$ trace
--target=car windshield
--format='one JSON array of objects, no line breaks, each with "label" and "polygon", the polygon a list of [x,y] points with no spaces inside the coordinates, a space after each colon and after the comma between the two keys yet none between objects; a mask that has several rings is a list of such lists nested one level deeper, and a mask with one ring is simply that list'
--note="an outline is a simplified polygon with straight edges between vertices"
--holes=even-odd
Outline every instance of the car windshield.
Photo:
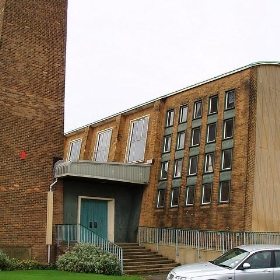
[{"label": "car windshield", "polygon": [[249,253],[249,252],[239,248],[235,248],[230,250],[213,261],[211,263],[215,264],[216,265],[224,267],[233,268],[237,266]]}]

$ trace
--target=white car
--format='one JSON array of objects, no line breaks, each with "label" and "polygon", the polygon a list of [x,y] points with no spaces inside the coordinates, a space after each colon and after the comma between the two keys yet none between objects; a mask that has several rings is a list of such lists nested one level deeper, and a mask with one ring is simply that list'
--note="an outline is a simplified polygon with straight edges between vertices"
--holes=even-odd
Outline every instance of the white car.
[{"label": "white car", "polygon": [[256,244],[252,245],[242,245],[230,250],[213,261],[189,264],[179,266],[170,271],[167,277],[167,280],[280,280],[280,245],[265,245]]}]

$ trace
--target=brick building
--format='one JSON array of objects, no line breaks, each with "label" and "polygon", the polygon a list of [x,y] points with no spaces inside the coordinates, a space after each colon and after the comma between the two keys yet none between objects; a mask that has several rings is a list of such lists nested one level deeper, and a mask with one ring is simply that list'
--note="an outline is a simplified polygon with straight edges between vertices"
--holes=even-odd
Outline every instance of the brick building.
[{"label": "brick building", "polygon": [[[80,224],[116,242],[136,241],[138,226],[164,227],[240,231],[280,231],[280,212],[278,202],[280,187],[279,173],[280,161],[280,129],[279,125],[280,69],[280,62],[260,63],[252,64],[148,102],[65,134],[64,161],[57,166],[55,175],[63,186],[63,224]],[[61,193],[54,191],[55,197],[61,197]]]},{"label": "brick building", "polygon": [[[46,261],[47,252],[46,239],[47,195],[50,184],[54,181],[53,174],[53,162],[55,158],[63,156],[63,142],[65,61],[67,0],[0,0],[0,118],[1,122],[0,131],[1,142],[0,149],[0,248],[7,250],[12,255],[35,258],[41,261]],[[18,252],[12,252],[15,247]]]}]

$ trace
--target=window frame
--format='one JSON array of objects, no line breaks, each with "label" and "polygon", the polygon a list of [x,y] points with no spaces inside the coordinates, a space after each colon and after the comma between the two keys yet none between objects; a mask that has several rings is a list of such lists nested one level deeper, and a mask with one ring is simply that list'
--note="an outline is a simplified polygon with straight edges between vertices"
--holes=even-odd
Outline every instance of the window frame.
[{"label": "window frame", "polygon": [[[126,157],[126,161],[129,163],[138,162],[143,162],[144,160],[145,155],[146,145],[148,134],[149,120],[149,116],[144,116],[130,121],[130,131],[128,141]],[[142,130],[133,131],[136,127],[139,128],[139,125],[142,126]],[[139,135],[141,135],[140,137],[139,139]],[[136,156],[134,155],[139,154]],[[136,149],[138,148],[139,150]]]},{"label": "window frame", "polygon": [[166,128],[171,127],[174,125],[174,119],[175,113],[174,109],[171,109],[167,111],[166,115],[165,126]]},{"label": "window frame", "polygon": [[157,199],[156,208],[164,208],[165,200],[165,196],[166,192],[165,189],[158,189],[157,195]]},{"label": "window frame", "polygon": [[[204,169],[204,173],[213,173],[214,171],[215,157],[215,153],[213,152],[208,152],[210,153],[206,153],[205,156]],[[211,165],[208,165],[209,160],[208,157],[211,156],[212,156],[212,171],[208,171],[208,168],[207,167]]]},{"label": "window frame", "polygon": [[[196,156],[190,156],[189,158],[189,162],[188,175],[191,176],[197,175],[198,169],[198,155],[194,155]],[[196,166],[195,170],[196,169],[194,173],[192,173],[190,172],[192,167],[192,163],[194,158],[196,158]]]},{"label": "window frame", "polygon": [[[92,160],[96,162],[107,162],[108,160],[109,153],[110,149],[111,140],[112,132],[112,128],[108,128],[110,129],[107,129],[97,132],[97,136],[96,140],[95,149],[94,151]],[[99,146],[100,147],[101,135],[103,136],[109,133],[108,138],[107,136],[108,140],[106,144],[108,144],[108,146],[101,146],[101,150],[98,150]],[[99,154],[102,155],[104,154],[106,156],[103,156],[104,160],[96,160]]]},{"label": "window frame", "polygon": [[[180,188],[178,187],[172,187],[171,190],[170,205],[170,207],[176,208],[174,207],[179,207],[180,190]],[[174,193],[176,194],[177,202],[177,204],[175,204],[173,203],[174,199]],[[177,193],[174,192],[178,191],[177,192]],[[175,201],[176,203],[176,200]]]},{"label": "window frame", "polygon": [[[219,103],[219,99],[218,95],[212,95],[214,96],[210,96],[209,99],[208,114],[209,115],[215,114],[218,113]],[[217,107],[216,111],[212,111],[212,102],[215,98],[217,103],[216,105],[216,109]]]},{"label": "window frame", "polygon": [[[200,125],[199,127],[196,127],[192,128],[191,142],[191,146],[193,147],[195,146],[199,146],[200,144],[201,129]],[[198,141],[195,145],[194,142],[194,137],[195,131],[199,131],[198,137]]]},{"label": "window frame", "polygon": [[[183,150],[185,148],[186,136],[186,132],[184,131],[179,131],[177,134],[176,149],[177,150]],[[183,135],[184,135],[184,137],[183,141],[182,141],[180,136]],[[183,142],[183,146],[182,144]]]},{"label": "window frame", "polygon": [[[222,150],[222,155],[221,166],[221,170],[230,170],[232,169],[232,165],[233,153],[232,149],[224,149],[226,150]],[[229,167],[225,167],[225,154],[226,152],[230,152],[230,165]]]},{"label": "window frame", "polygon": [[183,158],[178,158],[180,159],[175,159],[174,164],[174,169],[173,178],[180,178],[182,177],[183,165]]},{"label": "window frame", "polygon": [[[67,161],[71,161],[71,162],[75,161],[79,161],[80,157],[81,148],[82,144],[82,138],[79,138],[72,140],[69,142],[69,146],[67,158]],[[74,143],[75,144],[79,143],[77,144],[79,144],[79,152],[75,158],[73,159],[71,155],[72,153]]]},{"label": "window frame", "polygon": [[[202,117],[203,108],[202,104],[202,100],[201,99],[194,102],[193,118],[194,119],[198,119]],[[200,110],[199,110],[197,105],[200,104]],[[197,113],[200,111],[200,114]]]},{"label": "window frame", "polygon": [[[186,186],[185,202],[185,206],[193,206],[195,203],[195,185],[188,185],[190,186]],[[193,203],[188,203],[189,198],[190,188],[193,188],[193,194],[192,192],[193,196],[192,199]]]},{"label": "window frame", "polygon": [[[215,123],[211,123],[207,125],[207,133],[206,142],[208,143],[212,143],[216,142],[217,125],[217,124],[215,121]],[[214,140],[209,141],[211,140],[209,140],[210,132],[210,127],[214,126],[215,128],[214,135],[215,133]]]},{"label": "window frame", "polygon": [[[234,89],[232,89],[225,92],[225,110],[230,110],[235,108],[236,96],[236,90]],[[234,96],[234,100],[233,105],[230,105],[229,100],[229,94],[233,94]]]},{"label": "window frame", "polygon": [[187,122],[188,114],[188,104],[185,104],[180,106],[179,117],[178,123],[181,124],[181,123],[185,123]]},{"label": "window frame", "polygon": [[[161,161],[160,170],[160,178],[158,179],[163,180],[167,180],[168,178],[168,177],[169,161],[163,161],[162,163]],[[163,176],[163,170],[167,171],[166,172],[166,177]],[[165,169],[162,167],[167,166],[167,168]]]},{"label": "window frame", "polygon": [[[230,119],[226,119],[224,120],[223,131],[223,138],[224,140],[228,139],[232,139],[233,138],[234,130],[234,119],[232,118],[228,118]],[[232,121],[232,123],[231,136],[227,137],[226,138],[227,123],[230,121]]]},{"label": "window frame", "polygon": [[[172,135],[171,134],[165,135],[163,141],[163,153],[168,153],[172,150],[171,149]],[[166,143],[167,143],[166,139],[169,139],[170,140],[168,144],[168,149],[166,149],[166,145],[167,147]]]},{"label": "window frame", "polygon": [[[230,195],[231,185],[231,181],[229,180],[225,180],[227,181],[220,181],[219,188],[219,195],[218,200],[220,204],[225,204],[230,202]],[[227,189],[228,187],[228,199],[226,200],[222,200],[222,196],[223,184],[226,183],[228,184]]]},{"label": "window frame", "polygon": [[[202,183],[201,199],[201,204],[204,205],[210,205],[212,202],[212,183],[204,183],[203,185]],[[205,202],[204,203],[205,193],[205,189],[206,187],[210,187],[210,195],[209,199],[210,197],[209,201]]]}]

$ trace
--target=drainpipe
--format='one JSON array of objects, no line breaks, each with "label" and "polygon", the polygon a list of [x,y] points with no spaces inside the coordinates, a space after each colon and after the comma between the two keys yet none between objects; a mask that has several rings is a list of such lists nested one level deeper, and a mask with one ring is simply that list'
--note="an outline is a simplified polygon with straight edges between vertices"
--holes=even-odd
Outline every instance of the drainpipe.
[{"label": "drainpipe", "polygon": [[54,185],[57,183],[58,179],[56,178],[54,182],[49,186],[49,190],[47,200],[47,225],[46,240],[46,244],[48,247],[47,258],[49,264],[50,262],[51,254],[52,236],[53,217],[53,192],[52,190]]}]

